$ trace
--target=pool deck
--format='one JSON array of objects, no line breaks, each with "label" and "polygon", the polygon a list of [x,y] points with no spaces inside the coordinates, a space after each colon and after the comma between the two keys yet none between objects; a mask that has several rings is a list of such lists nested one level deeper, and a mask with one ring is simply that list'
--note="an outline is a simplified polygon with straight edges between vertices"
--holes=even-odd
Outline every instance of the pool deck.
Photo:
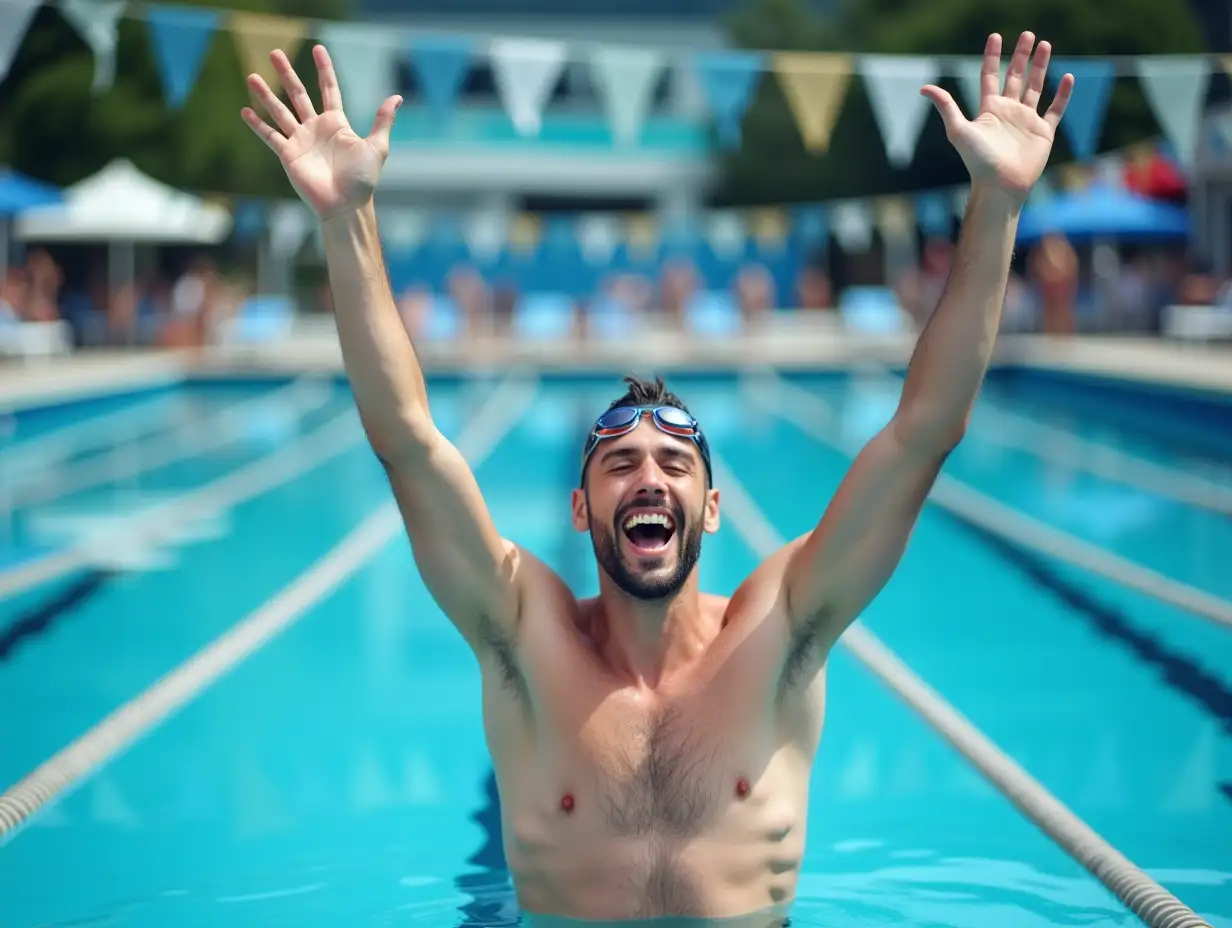
[{"label": "pool deck", "polygon": [[[463,344],[424,345],[418,350],[426,372],[444,374],[524,368],[565,373],[600,371],[674,372],[772,369],[818,370],[905,365],[914,345],[914,338],[852,336],[840,333],[796,331],[752,334],[736,339],[638,339],[633,345],[614,341],[520,342],[494,339]],[[137,350],[88,352],[60,359],[0,365],[0,412],[156,387],[194,376],[292,376],[298,374],[334,375],[344,371],[336,335],[329,328],[275,343],[189,352]],[[1232,345],[1185,345],[1148,338],[1007,336],[1000,339],[994,363],[1232,395]]]}]

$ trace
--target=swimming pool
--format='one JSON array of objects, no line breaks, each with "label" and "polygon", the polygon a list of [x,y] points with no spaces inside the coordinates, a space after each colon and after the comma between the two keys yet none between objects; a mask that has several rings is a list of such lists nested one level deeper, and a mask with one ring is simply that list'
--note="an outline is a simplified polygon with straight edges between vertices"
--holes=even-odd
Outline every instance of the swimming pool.
[{"label": "swimming pool", "polygon": [[[19,416],[0,462],[12,515],[0,528],[0,783],[5,789],[234,628],[265,624],[268,640],[227,643],[234,667],[200,677],[201,689],[184,706],[38,814],[0,850],[0,925],[509,925],[517,918],[502,860],[497,799],[482,738],[477,669],[464,644],[435,608],[414,570],[379,466],[366,447],[345,386],[330,380],[301,380],[208,382]],[[1232,630],[1036,550],[939,504],[928,506],[897,574],[861,623],[1091,827],[1216,927],[1232,925]],[[832,657],[827,725],[815,772],[807,854],[793,925],[1137,925],[1119,901],[1024,816],[842,645]],[[1227,604],[1232,578],[1222,570],[1232,549],[1232,437],[1225,406],[1157,396],[1167,414],[1077,383],[1011,371],[992,375],[967,438],[944,469],[952,483]],[[704,542],[703,586],[730,593],[768,543],[811,528],[848,464],[847,449],[885,421],[899,383],[883,372],[857,375],[677,376],[670,381],[706,426],[721,472],[725,527]],[[583,594],[597,587],[588,539],[570,531],[566,512],[585,423],[621,387],[616,376],[436,379],[430,387],[435,417],[471,458],[500,529],[550,562]],[[308,568],[340,582],[314,586]]]}]

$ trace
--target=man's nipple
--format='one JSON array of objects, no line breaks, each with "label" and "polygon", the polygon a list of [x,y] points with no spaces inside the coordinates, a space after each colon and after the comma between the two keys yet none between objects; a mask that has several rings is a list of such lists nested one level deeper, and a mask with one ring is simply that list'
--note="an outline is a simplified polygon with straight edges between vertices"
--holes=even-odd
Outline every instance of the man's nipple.
[{"label": "man's nipple", "polygon": [[560,800],[560,808],[564,813],[569,814],[574,810],[575,804],[574,796],[570,793],[565,793]]},{"label": "man's nipple", "polygon": [[735,790],[737,798],[742,799],[747,797],[751,789],[749,781],[746,777],[740,777],[736,783]]}]

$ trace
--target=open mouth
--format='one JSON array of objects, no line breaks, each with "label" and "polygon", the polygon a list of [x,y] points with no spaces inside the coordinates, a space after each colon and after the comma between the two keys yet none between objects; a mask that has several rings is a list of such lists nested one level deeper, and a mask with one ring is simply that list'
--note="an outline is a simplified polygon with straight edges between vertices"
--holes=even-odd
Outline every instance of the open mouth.
[{"label": "open mouth", "polygon": [[631,514],[626,518],[622,526],[626,537],[632,547],[641,553],[650,554],[662,553],[667,547],[675,531],[675,522],[670,514],[661,511],[649,512],[644,511]]}]

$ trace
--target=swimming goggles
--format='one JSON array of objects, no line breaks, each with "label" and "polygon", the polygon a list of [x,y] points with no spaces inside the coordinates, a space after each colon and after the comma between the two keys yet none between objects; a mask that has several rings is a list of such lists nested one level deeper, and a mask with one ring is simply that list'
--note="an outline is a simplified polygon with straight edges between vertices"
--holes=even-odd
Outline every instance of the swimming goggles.
[{"label": "swimming goggles", "polygon": [[582,460],[582,479],[583,485],[587,463],[601,440],[629,434],[635,429],[643,417],[649,416],[657,427],[666,434],[689,439],[697,446],[706,467],[708,486],[713,484],[709,446],[697,420],[688,413],[678,407],[667,405],[654,406],[621,406],[610,409],[598,417],[591,431]]}]

